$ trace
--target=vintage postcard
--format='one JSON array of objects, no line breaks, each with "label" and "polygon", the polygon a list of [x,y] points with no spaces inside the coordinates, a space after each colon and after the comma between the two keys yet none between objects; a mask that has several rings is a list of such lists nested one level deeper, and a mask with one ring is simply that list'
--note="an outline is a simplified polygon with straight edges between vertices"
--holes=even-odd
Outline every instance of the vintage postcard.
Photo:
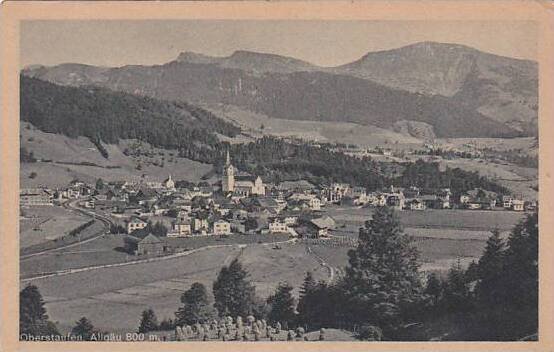
[{"label": "vintage postcard", "polygon": [[553,76],[553,7],[542,1],[208,2],[6,2],[2,3],[3,68],[2,87],[2,351],[138,349],[249,350],[490,350],[553,351],[554,339],[551,176]]}]

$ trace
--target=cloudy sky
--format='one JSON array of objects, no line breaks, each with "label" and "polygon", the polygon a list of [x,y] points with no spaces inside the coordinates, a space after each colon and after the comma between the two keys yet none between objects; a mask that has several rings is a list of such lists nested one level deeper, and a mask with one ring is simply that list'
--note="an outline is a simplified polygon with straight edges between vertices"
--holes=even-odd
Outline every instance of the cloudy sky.
[{"label": "cloudy sky", "polygon": [[226,56],[237,50],[248,50],[290,56],[323,66],[335,66],[356,60],[368,52],[395,48],[421,41],[432,41],[463,44],[485,51],[505,56],[528,59],[537,59],[536,25],[532,22],[498,21],[436,21],[432,22],[384,21],[321,21],[181,20],[150,21],[24,21],[21,26],[21,67],[33,64],[52,65],[69,62],[108,66],[120,66],[128,64],[161,64],[175,59],[180,52],[189,51],[217,56]]}]

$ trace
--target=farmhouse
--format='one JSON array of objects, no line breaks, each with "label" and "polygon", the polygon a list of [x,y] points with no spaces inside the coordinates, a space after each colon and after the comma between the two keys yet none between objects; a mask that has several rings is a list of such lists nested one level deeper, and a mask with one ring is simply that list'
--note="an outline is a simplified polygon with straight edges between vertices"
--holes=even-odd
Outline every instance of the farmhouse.
[{"label": "farmhouse", "polygon": [[133,236],[125,236],[124,243],[125,249],[128,253],[132,253],[136,255],[161,255],[168,251],[168,246],[159,238],[152,234],[148,234],[145,238],[141,239],[137,237]]}]

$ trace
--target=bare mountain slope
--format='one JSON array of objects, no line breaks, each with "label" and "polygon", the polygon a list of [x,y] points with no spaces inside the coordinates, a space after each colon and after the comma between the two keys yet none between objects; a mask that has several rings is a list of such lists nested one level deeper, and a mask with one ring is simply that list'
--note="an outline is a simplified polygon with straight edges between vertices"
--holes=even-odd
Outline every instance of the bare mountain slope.
[{"label": "bare mountain slope", "polygon": [[332,71],[342,74],[347,74],[371,80],[393,88],[432,95],[437,94],[452,97],[458,102],[477,110],[487,116],[526,132],[536,129],[538,94],[538,66],[536,62],[509,58],[486,53],[463,45],[423,42],[396,49],[369,53],[357,61],[337,67]]}]

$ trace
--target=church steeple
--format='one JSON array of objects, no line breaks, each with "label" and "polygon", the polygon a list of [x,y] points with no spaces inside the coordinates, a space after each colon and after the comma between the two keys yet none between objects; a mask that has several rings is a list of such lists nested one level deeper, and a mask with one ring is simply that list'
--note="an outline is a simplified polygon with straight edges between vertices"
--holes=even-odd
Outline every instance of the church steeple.
[{"label": "church steeple", "polygon": [[231,163],[229,149],[227,149],[226,154],[226,161],[225,165],[223,169],[222,186],[222,191],[225,193],[229,192],[233,192],[235,187],[235,173],[234,168]]},{"label": "church steeple", "polygon": [[231,165],[230,160],[230,156],[229,149],[227,149],[226,154],[226,161],[225,166],[229,166]]}]

